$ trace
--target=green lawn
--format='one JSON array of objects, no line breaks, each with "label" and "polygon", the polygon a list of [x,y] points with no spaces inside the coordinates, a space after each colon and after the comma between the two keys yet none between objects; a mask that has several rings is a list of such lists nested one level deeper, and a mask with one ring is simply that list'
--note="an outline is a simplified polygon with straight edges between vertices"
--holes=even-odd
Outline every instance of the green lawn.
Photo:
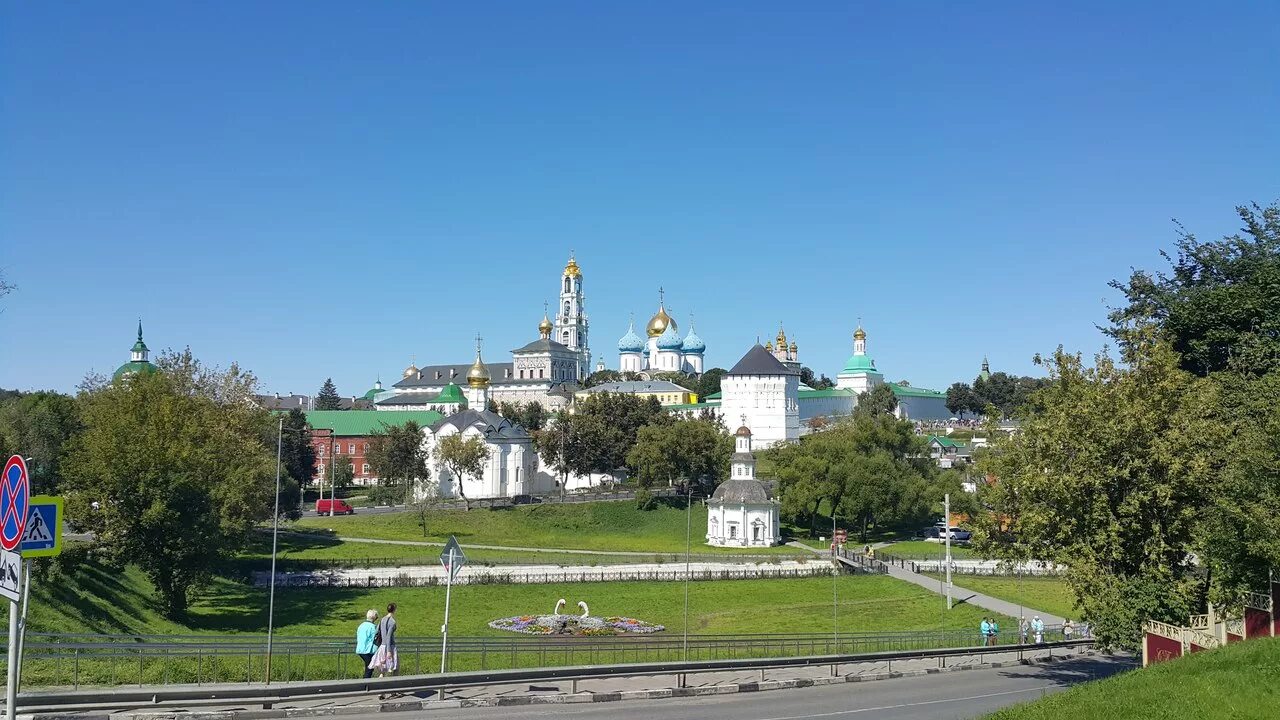
[{"label": "green lawn", "polygon": [[[945,550],[944,544],[914,540],[894,543],[877,551],[877,553],[886,553],[907,559],[922,560],[939,560],[943,558]],[[953,559],[978,559],[978,554],[966,547],[953,545],[951,551]]]},{"label": "green lawn", "polygon": [[[952,581],[955,585],[1014,603],[1018,603],[1065,618],[1079,620],[1078,610],[1074,609],[1074,595],[1063,578],[1025,576],[1020,579],[1016,576],[985,576],[953,574]],[[940,578],[941,574],[925,573],[931,577]]]},{"label": "green lawn", "polygon": [[1274,718],[1280,715],[1280,639],[1257,639],[1159,664],[1099,681],[1083,684],[1061,693],[1001,711],[990,716],[994,720],[1038,720],[1087,718],[1091,720],[1161,720],[1169,718],[1229,718],[1242,720]]},{"label": "green lawn", "polygon": [[[431,513],[425,538],[416,513],[406,512],[338,517],[307,516],[292,524],[297,530],[329,530],[341,537],[358,537],[378,539],[442,541],[454,534],[462,544],[491,545],[512,547],[672,553],[685,551],[686,515],[685,509],[662,505],[651,511],[640,511],[633,502],[592,502],[594,503],[530,505],[506,509],[442,510]],[[706,506],[697,502],[693,507],[691,520],[693,541],[700,552],[795,554],[795,548],[780,547],[776,548],[723,550],[698,544],[698,538],[706,532]]]},{"label": "green lawn", "polygon": [[[193,605],[185,623],[175,623],[162,618],[146,578],[134,568],[116,572],[88,562],[71,577],[33,585],[30,619],[32,631],[46,632],[149,633],[155,634],[265,632],[267,591],[220,579]],[[680,582],[538,584],[460,586],[454,589],[451,629],[459,635],[500,635],[486,624],[497,617],[550,611],[558,598],[565,597],[571,606],[584,599],[596,615],[631,615],[681,631],[684,587]],[[791,633],[831,631],[831,578],[802,579],[694,582],[690,584],[691,633]],[[347,636],[367,608],[383,608],[389,601],[399,604],[402,631],[411,636],[437,636],[443,611],[444,587],[375,589],[276,589],[276,627],[285,635]],[[883,576],[842,576],[837,579],[839,627],[846,632],[975,628],[983,613],[979,609],[964,607],[945,613],[939,596],[912,585]]]}]

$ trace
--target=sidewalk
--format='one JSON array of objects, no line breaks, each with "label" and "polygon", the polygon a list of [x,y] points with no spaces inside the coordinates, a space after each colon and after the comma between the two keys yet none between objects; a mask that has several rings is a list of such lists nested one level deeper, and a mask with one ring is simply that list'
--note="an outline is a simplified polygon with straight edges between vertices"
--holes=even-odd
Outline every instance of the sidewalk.
[{"label": "sidewalk", "polygon": [[[1063,624],[1066,619],[1044,611],[992,597],[952,584],[952,597],[956,603],[963,603],[999,613],[1012,618],[1039,616],[1046,626]],[[939,580],[893,565],[887,565],[889,576],[912,583],[944,596],[945,592]],[[810,550],[816,554],[829,555],[825,552],[809,547],[797,542],[787,544]],[[876,543],[872,547],[879,550],[890,543]]]}]

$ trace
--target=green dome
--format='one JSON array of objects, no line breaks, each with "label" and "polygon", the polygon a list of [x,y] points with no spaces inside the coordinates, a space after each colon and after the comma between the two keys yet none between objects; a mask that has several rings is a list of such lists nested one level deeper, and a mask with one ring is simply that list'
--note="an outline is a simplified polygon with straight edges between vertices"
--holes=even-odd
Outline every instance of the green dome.
[{"label": "green dome", "polygon": [[140,374],[151,374],[157,372],[157,367],[148,361],[131,361],[124,364],[117,369],[113,375],[113,380],[117,380],[127,375]]},{"label": "green dome", "polygon": [[439,394],[434,398],[432,402],[442,403],[457,404],[465,402],[465,399],[461,391],[459,386],[451,382],[443,388]]},{"label": "green dome", "polygon": [[844,373],[871,372],[877,372],[873,359],[869,356],[864,354],[860,355],[856,354],[850,357],[843,370]]}]

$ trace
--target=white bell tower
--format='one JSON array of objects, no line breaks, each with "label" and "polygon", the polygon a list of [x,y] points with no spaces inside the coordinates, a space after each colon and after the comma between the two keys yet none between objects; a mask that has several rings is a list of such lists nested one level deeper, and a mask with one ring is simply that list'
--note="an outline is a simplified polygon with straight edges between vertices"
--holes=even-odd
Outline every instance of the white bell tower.
[{"label": "white bell tower", "polygon": [[588,321],[585,311],[585,300],[582,287],[582,273],[572,254],[563,271],[553,340],[565,345],[577,354],[577,371],[576,380],[583,380],[591,372],[591,356],[588,339]]}]

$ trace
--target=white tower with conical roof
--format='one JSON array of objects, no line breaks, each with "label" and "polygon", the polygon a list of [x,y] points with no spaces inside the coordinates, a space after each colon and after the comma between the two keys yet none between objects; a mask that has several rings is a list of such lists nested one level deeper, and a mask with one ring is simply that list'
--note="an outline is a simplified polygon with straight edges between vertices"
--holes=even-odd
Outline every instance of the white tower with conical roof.
[{"label": "white tower with conical roof", "polygon": [[578,357],[577,380],[585,379],[591,368],[591,355],[588,339],[588,320],[585,310],[585,297],[583,291],[583,276],[575,258],[572,254],[562,273],[561,289],[556,318],[554,324],[554,340],[566,346],[575,352]]}]

